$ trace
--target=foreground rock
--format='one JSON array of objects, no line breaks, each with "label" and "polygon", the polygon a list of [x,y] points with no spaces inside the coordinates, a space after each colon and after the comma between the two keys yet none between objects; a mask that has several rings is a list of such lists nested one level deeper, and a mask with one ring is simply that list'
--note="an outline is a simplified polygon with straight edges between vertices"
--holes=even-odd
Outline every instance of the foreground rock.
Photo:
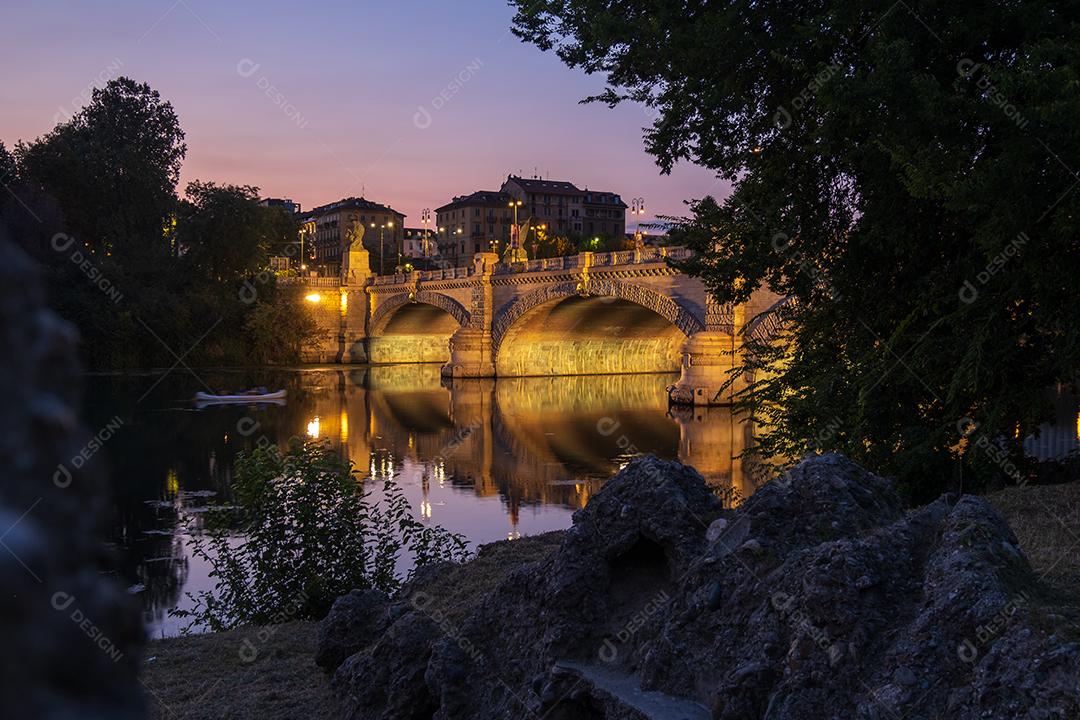
[{"label": "foreground rock", "polygon": [[[737,510],[725,510],[693,469],[648,457],[634,462],[612,480],[579,512],[555,551],[521,565],[467,603],[443,601],[438,568],[411,582],[395,600],[363,605],[376,621],[340,623],[354,630],[347,643],[355,652],[337,666],[332,681],[351,718],[460,720],[541,716],[555,720],[656,720],[852,718],[1080,718],[1080,646],[1033,624],[1039,600],[1036,581],[1009,528],[987,503],[977,498],[948,496],[908,514],[889,483],[832,454],[803,462],[781,481],[770,482]],[[348,618],[355,599],[343,601],[337,619]]]},{"label": "foreground rock", "polygon": [[6,718],[142,718],[143,706],[135,672],[143,634],[137,603],[123,589],[103,575],[112,566],[101,539],[108,495],[93,456],[107,435],[97,428],[94,438],[76,420],[76,389],[79,383],[74,329],[47,310],[31,264],[6,238],[0,236],[0,400],[0,631],[6,646],[0,666],[0,715]]}]

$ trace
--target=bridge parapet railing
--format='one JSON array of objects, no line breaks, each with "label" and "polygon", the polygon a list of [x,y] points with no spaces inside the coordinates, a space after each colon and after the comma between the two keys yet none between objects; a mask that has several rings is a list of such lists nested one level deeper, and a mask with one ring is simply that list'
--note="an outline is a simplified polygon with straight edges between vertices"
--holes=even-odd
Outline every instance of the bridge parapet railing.
[{"label": "bridge parapet railing", "polygon": [[336,277],[279,277],[278,282],[282,284],[293,285],[303,285],[311,287],[337,287],[341,285],[340,279]]},{"label": "bridge parapet railing", "polygon": [[[523,272],[538,272],[552,270],[563,270],[584,267],[587,261],[590,266],[599,267],[659,262],[665,259],[684,260],[693,256],[693,251],[683,246],[664,246],[602,253],[596,252],[529,260],[524,266]],[[472,265],[431,270],[414,271],[407,275],[403,274],[375,276],[372,281],[375,285],[403,284],[408,280],[436,280],[469,278],[474,272]],[[285,282],[303,282],[316,286],[335,286],[340,284],[338,278],[285,278]],[[502,274],[522,271],[522,266],[502,266],[495,272]]]}]

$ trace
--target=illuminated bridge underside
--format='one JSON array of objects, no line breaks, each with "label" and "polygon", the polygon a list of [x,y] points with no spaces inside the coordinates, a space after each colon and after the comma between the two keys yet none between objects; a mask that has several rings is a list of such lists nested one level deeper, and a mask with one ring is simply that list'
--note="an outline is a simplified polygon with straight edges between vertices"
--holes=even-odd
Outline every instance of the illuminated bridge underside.
[{"label": "illuminated bridge underside", "polygon": [[389,317],[381,334],[371,337],[368,346],[368,353],[371,363],[422,363],[433,362],[444,363],[449,360],[449,340],[460,326],[457,320],[443,309],[425,304],[416,303],[403,305]]},{"label": "illuminated bridge underside", "polygon": [[639,305],[616,298],[573,297],[550,302],[533,309],[518,319],[501,340],[495,360],[497,376],[546,376],[677,372],[680,366],[681,348],[687,337],[666,319]]}]

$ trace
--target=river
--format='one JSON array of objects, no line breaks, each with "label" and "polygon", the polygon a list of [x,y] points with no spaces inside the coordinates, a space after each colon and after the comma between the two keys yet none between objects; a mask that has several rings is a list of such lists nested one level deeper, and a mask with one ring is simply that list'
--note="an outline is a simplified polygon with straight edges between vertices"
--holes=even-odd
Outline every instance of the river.
[{"label": "river", "polygon": [[[284,446],[292,436],[324,439],[353,462],[362,477],[380,481],[394,475],[420,518],[466,536],[473,545],[568,527],[573,513],[633,456],[647,452],[693,464],[711,483],[728,487],[745,497],[754,489],[736,456],[745,444],[744,426],[734,422],[729,410],[720,408],[668,411],[665,389],[677,376],[655,374],[442,381],[438,365],[187,371],[179,367],[166,375],[98,375],[87,378],[86,423],[104,439],[101,458],[114,482],[116,516],[109,536],[120,551],[125,578],[142,599],[146,625],[152,637],[177,635],[186,622],[169,616],[169,609],[191,607],[187,593],[213,588],[208,566],[191,552],[191,538],[208,506],[228,503],[235,453],[269,442]],[[196,408],[190,400],[197,390],[260,386],[288,391],[285,405]]]}]

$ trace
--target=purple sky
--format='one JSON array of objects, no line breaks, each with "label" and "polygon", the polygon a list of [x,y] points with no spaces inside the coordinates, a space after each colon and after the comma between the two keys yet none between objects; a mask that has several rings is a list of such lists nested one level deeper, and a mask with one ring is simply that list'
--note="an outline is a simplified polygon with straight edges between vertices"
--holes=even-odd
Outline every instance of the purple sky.
[{"label": "purple sky", "polygon": [[421,208],[440,206],[454,196],[480,189],[497,189],[508,173],[539,174],[646,200],[647,220],[657,214],[684,214],[683,199],[726,194],[729,188],[703,169],[683,163],[665,178],[642,148],[641,128],[652,121],[641,106],[578,105],[579,99],[602,89],[602,78],[566,68],[555,56],[521,42],[508,31],[513,10],[501,0],[360,2],[210,2],[206,0],[117,0],[99,3],[38,1],[6,4],[0,35],[0,65],[9,71],[0,88],[0,137],[10,148],[16,140],[36,138],[83,104],[89,88],[121,74],[149,83],[174,105],[187,135],[188,155],[181,178],[259,185],[264,195],[294,198],[306,208],[363,193],[408,215],[407,224],[418,227]]}]

